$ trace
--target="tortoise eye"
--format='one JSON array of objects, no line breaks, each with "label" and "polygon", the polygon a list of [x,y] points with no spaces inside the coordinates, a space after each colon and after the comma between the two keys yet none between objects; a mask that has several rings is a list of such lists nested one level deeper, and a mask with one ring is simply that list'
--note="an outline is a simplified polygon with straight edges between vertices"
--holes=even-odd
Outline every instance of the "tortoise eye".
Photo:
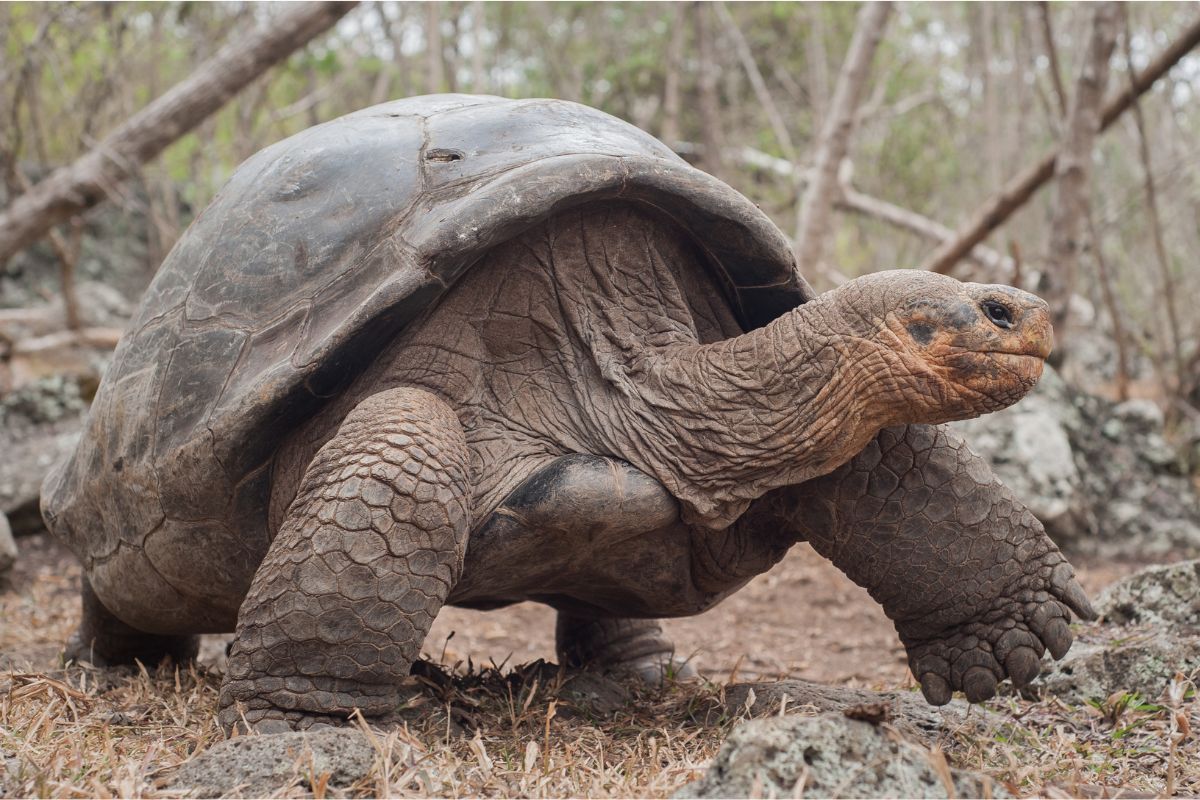
[{"label": "tortoise eye", "polygon": [[1012,327],[1013,321],[1012,313],[1005,305],[993,300],[984,300],[981,305],[985,314],[990,321],[997,326],[1004,329],[1008,329]]}]

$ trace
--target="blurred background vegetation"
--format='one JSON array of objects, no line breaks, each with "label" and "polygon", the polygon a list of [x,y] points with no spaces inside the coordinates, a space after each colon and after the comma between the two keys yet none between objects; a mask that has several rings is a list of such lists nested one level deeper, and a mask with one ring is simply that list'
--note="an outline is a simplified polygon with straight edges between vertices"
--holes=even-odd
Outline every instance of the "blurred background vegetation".
[{"label": "blurred background vegetation", "polygon": [[[759,203],[790,236],[795,230],[801,186],[787,171],[810,163],[861,8],[855,3],[495,3],[443,2],[368,2],[360,5],[151,161],[81,220],[79,277],[107,281],[134,297],[188,223],[244,159],[265,146],[313,124],[389,99],[442,91],[569,99],[595,106],[648,130]],[[1089,3],[907,3],[895,5],[862,94],[849,153],[840,170],[841,185],[955,229],[1004,182],[1063,142],[1067,107],[1086,54],[1093,14]],[[1114,394],[1115,336],[1129,349],[1129,392],[1153,397],[1176,414],[1192,414],[1199,403],[1200,265],[1200,56],[1192,52],[1140,99],[1171,284],[1164,284],[1155,252],[1134,115],[1126,114],[1095,140],[1089,193],[1096,236],[1082,243],[1072,328],[1062,332],[1068,358],[1097,392]],[[0,90],[0,162],[9,196],[94,148],[103,137],[242,32],[285,12],[287,4],[173,2],[119,3],[9,3],[0,5],[0,28],[5,50]],[[823,261],[804,270],[817,286],[877,269],[920,265],[938,243],[866,212],[842,210],[834,219]],[[996,274],[995,264],[965,264],[957,274],[988,280],[1020,281],[1032,289],[1055,268],[1050,253],[1056,194],[1047,186],[986,241],[1017,274]],[[1200,15],[1197,3],[1138,3],[1123,9],[1128,25],[1113,53],[1106,97],[1129,84],[1128,52],[1139,70]],[[0,273],[0,306],[21,306],[58,291],[55,250],[45,241],[9,260]],[[1180,351],[1190,371],[1181,377],[1172,367],[1174,344],[1162,312],[1168,299],[1179,309]],[[1116,293],[1106,304],[1096,279],[1102,256]],[[1124,330],[1113,333],[1113,312],[1121,316]]]}]

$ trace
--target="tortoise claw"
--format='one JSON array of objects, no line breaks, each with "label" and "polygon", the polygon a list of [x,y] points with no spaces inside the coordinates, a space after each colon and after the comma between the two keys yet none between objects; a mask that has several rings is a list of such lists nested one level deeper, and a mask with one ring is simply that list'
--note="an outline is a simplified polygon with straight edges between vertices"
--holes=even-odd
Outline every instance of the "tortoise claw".
[{"label": "tortoise claw", "polygon": [[1075,613],[1081,620],[1090,621],[1097,619],[1097,614],[1091,604],[1085,592],[1074,576],[1073,568],[1066,562],[1062,562],[1054,568],[1050,581],[1053,591],[1071,611]]},{"label": "tortoise claw", "polygon": [[1004,665],[1005,670],[1015,686],[1019,688],[1023,687],[1030,683],[1040,673],[1040,660],[1037,654],[1030,646],[1019,646],[1012,651],[1005,660]]},{"label": "tortoise claw", "polygon": [[936,673],[928,672],[921,677],[921,689],[926,701],[935,706],[942,706],[948,704],[952,696],[951,688],[945,679]]},{"label": "tortoise claw", "polygon": [[1067,585],[1062,595],[1062,600],[1082,621],[1095,621],[1099,616],[1091,604],[1082,587],[1077,580],[1072,579]]},{"label": "tortoise claw", "polygon": [[991,698],[996,693],[996,677],[987,667],[973,666],[968,669],[963,678],[963,690],[968,701],[972,703],[977,703]]},{"label": "tortoise claw", "polygon": [[1068,651],[1074,639],[1066,621],[1061,617],[1055,617],[1046,624],[1041,637],[1050,653],[1055,660],[1061,659]]}]

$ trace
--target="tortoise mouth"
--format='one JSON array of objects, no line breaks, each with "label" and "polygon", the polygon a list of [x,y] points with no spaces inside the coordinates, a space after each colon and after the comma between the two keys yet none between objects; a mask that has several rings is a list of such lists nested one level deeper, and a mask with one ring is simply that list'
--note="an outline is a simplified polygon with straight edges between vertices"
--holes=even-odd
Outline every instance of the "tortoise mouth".
[{"label": "tortoise mouth", "polygon": [[983,357],[971,377],[977,382],[994,387],[1020,387],[1027,392],[1041,378],[1046,358],[1039,353],[1025,353],[1009,351],[987,351],[980,353]]},{"label": "tortoise mouth", "polygon": [[1043,361],[1048,358],[1053,348],[1053,338],[1043,336],[1027,338],[1008,346],[979,351],[986,355],[1000,357],[1006,356],[1035,358]]},{"label": "tortoise mouth", "polygon": [[997,392],[1005,394],[1019,386],[1024,392],[1031,388],[1041,377],[1046,359],[1039,353],[1017,352],[1010,350],[990,350],[959,353],[948,365],[955,371],[954,381],[974,390],[988,393]]},{"label": "tortoise mouth", "polygon": [[1006,351],[992,351],[986,354],[1001,365],[1022,372],[1035,370],[1039,376],[1043,368],[1046,356],[1035,353],[1025,353]]}]

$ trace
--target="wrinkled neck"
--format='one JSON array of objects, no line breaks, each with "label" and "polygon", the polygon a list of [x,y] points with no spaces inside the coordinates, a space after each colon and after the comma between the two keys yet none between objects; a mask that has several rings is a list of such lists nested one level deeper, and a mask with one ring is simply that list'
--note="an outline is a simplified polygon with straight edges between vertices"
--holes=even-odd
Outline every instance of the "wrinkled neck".
[{"label": "wrinkled neck", "polygon": [[646,399],[669,427],[673,451],[656,459],[653,472],[684,503],[686,520],[714,528],[726,527],[755,499],[776,487],[800,483],[831,471],[857,454],[894,417],[878,399],[886,371],[879,344],[847,332],[835,299],[827,294],[782,316],[766,327],[715,344],[678,346],[646,354],[639,365],[640,385]]}]

